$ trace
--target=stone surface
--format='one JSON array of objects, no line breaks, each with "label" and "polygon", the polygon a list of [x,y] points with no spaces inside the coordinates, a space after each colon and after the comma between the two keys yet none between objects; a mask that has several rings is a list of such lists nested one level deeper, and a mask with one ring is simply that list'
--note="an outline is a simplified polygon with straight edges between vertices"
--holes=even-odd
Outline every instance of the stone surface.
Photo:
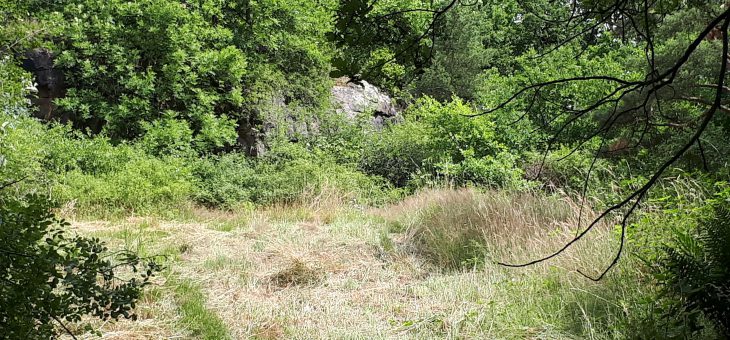
[{"label": "stone surface", "polygon": [[[301,136],[316,135],[319,131],[320,122],[313,116],[304,115],[295,108],[288,106],[287,102],[283,96],[274,96],[258,104],[251,117],[245,120],[239,121],[239,132],[238,144],[249,156],[262,156],[266,151],[265,141],[279,131],[283,131],[291,142],[297,142]],[[335,79],[335,85],[331,88],[332,114],[342,114],[348,121],[355,123],[364,118],[370,120],[375,128],[381,128],[400,119],[400,111],[391,98],[387,94],[368,82],[364,81],[357,83],[351,82],[346,78]]]},{"label": "stone surface", "polygon": [[55,115],[56,107],[54,103],[54,99],[61,98],[65,95],[66,89],[63,73],[54,67],[54,55],[51,51],[41,48],[37,48],[25,53],[25,58],[23,62],[23,68],[35,76],[35,86],[37,90],[37,95],[32,98],[32,101],[38,109],[37,114],[38,117],[46,120],[58,119],[65,122],[70,117],[59,117]]},{"label": "stone surface", "polygon": [[338,78],[335,84],[331,91],[333,105],[337,113],[343,114],[349,119],[356,120],[364,114],[371,115],[373,124],[377,127],[383,127],[386,123],[399,117],[399,111],[390,96],[373,85],[364,80],[357,83],[349,81],[347,78]]}]

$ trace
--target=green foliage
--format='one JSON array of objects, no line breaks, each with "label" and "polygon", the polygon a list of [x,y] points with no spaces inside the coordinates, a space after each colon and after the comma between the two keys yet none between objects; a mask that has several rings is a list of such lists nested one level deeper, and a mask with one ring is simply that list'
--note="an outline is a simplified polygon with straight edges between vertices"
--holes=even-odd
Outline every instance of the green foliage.
[{"label": "green foliage", "polygon": [[233,208],[239,205],[256,204],[291,203],[315,198],[322,193],[339,195],[341,200],[352,200],[362,203],[378,203],[387,199],[389,188],[381,179],[361,173],[349,167],[337,164],[324,155],[315,155],[300,146],[284,144],[273,149],[261,159],[251,160],[240,154],[233,153],[209,158],[197,163],[194,172],[199,188],[196,195],[196,200],[206,205]]},{"label": "green foliage", "polygon": [[0,234],[3,244],[0,249],[0,331],[4,337],[48,339],[57,335],[62,324],[80,321],[85,315],[105,320],[124,318],[134,319],[133,310],[142,291],[159,268],[155,263],[141,259],[135,254],[126,252],[110,254],[104,244],[97,239],[73,235],[68,230],[68,223],[56,219],[51,212],[49,202],[40,196],[27,196],[20,200],[9,197],[4,193],[0,203]]},{"label": "green foliage", "polygon": [[713,200],[708,208],[706,217],[702,218],[697,228],[691,233],[676,232],[673,246],[665,248],[666,253],[661,262],[661,270],[658,275],[667,292],[676,299],[678,312],[687,318],[691,331],[699,331],[702,327],[700,316],[704,315],[715,323],[718,331],[726,337],[730,335],[730,190],[725,189]]},{"label": "green foliage", "polygon": [[[498,70],[499,74],[506,76],[513,75],[521,62],[515,56],[523,55],[533,49],[539,50],[564,37],[562,29],[539,19],[535,13],[524,9],[528,5],[519,1],[498,1],[486,0],[476,2],[468,7],[461,3],[447,13],[437,33],[433,47],[433,55],[429,65],[418,77],[414,85],[416,95],[425,94],[441,100],[447,100],[455,95],[467,100],[477,99],[479,87],[484,80],[482,76],[485,70]],[[542,13],[560,16],[566,7],[545,1],[533,1],[529,3],[529,7],[539,8]]]},{"label": "green foliage", "polygon": [[568,36],[564,27],[546,22],[537,14],[563,16],[568,14],[569,9],[561,4],[539,0],[525,4],[518,1],[503,1],[481,0],[468,4],[448,1],[427,2],[410,0],[369,2],[358,0],[342,0],[337,8],[335,27],[329,37],[338,47],[337,55],[333,61],[333,76],[361,77],[396,92],[411,87],[417,96],[424,94],[446,101],[454,95],[467,99],[475,99],[475,91],[483,71],[492,68],[499,69],[502,74],[510,74],[519,67],[515,57],[526,53],[531,49],[542,50]]},{"label": "green foliage", "polygon": [[614,177],[611,171],[612,167],[607,161],[584,150],[575,151],[571,148],[565,146],[557,150],[547,153],[529,153],[526,162],[526,177],[532,180],[538,180],[551,189],[560,189],[578,192],[582,192],[585,184],[593,195],[602,190],[610,190],[611,188],[600,183],[610,182]]},{"label": "green foliage", "polygon": [[391,126],[371,138],[371,144],[367,146],[360,166],[365,172],[374,174],[387,178],[397,186],[403,186],[409,183],[423,185],[427,182],[442,180],[458,184],[472,183],[496,186],[517,185],[521,175],[514,165],[517,158],[507,153],[503,145],[496,140],[494,123],[486,116],[470,117],[477,113],[467,104],[457,98],[445,105],[427,97],[420,100],[405,113],[405,122]]},{"label": "green foliage", "polygon": [[0,55],[0,110],[0,114],[11,116],[16,116],[23,111],[27,105],[27,100],[22,97],[27,92],[27,88],[31,86],[30,77],[20,68],[13,64],[12,59],[7,56]]},{"label": "green foliage", "polygon": [[152,123],[142,123],[145,131],[144,137],[140,141],[140,145],[144,148],[147,153],[158,156],[173,156],[184,157],[193,156],[194,139],[192,130],[186,121],[169,118],[156,121]]},{"label": "green foliage", "polygon": [[340,0],[336,11],[334,29],[327,36],[338,48],[337,53],[332,62],[334,67],[331,76],[335,77],[348,76],[354,79],[362,77],[392,90],[403,85],[403,80],[427,64],[430,52],[430,35],[422,32],[431,16],[429,11],[438,9],[438,4],[426,4],[419,1],[386,1],[374,3],[364,0]]},{"label": "green foliage", "polygon": [[193,179],[190,169],[185,165],[184,161],[173,159],[157,159],[143,156],[123,164],[116,170],[108,173],[94,174],[77,170],[66,172],[54,189],[55,198],[61,202],[70,202],[71,206],[81,212],[106,211],[113,213],[127,213],[146,214],[163,212],[168,209],[182,207],[189,199],[195,190]]},{"label": "green foliage", "polygon": [[[176,1],[148,1],[136,2],[84,0],[72,2],[57,8],[68,24],[59,40],[56,64],[64,73],[70,88],[66,97],[58,101],[63,110],[73,114],[75,123],[98,129],[99,121],[108,135],[116,139],[131,138],[144,134],[142,122],[154,122],[163,112],[171,111],[182,116],[195,126],[195,132],[206,133],[205,119],[227,120],[229,116],[222,110],[231,111],[241,108],[240,94],[247,65],[245,53],[233,45],[233,32],[223,27],[211,26],[205,17],[204,11],[196,6],[188,8]],[[221,143],[231,143],[230,139]]]},{"label": "green foliage", "polygon": [[155,213],[183,205],[195,190],[194,181],[187,160],[177,157],[155,157],[148,154],[140,147],[128,144],[114,145],[107,139],[102,137],[90,138],[74,132],[67,126],[46,127],[33,118],[21,117],[9,118],[3,141],[3,156],[7,162],[3,170],[3,178],[28,178],[16,188],[16,192],[50,192],[53,199],[82,214],[94,212],[98,215],[106,213]]},{"label": "green foliage", "polygon": [[[22,48],[46,47],[56,55],[55,65],[64,75],[68,90],[65,97],[55,100],[60,109],[53,114],[69,116],[76,127],[87,128],[118,141],[135,139],[150,134],[145,140],[153,153],[179,153],[181,145],[170,146],[171,150],[161,150],[160,144],[171,138],[184,137],[178,144],[183,144],[192,138],[195,151],[204,153],[223,149],[236,143],[238,125],[261,121],[267,113],[263,104],[274,98],[283,98],[287,104],[295,102],[308,108],[319,108],[327,105],[329,47],[321,43],[331,24],[328,17],[331,5],[320,1],[236,1],[198,0],[185,3],[175,0],[129,2],[125,1],[76,0],[54,3],[31,1],[14,11],[11,27],[0,31],[0,43],[15,45],[22,41]],[[36,22],[44,34],[23,36],[17,31]]]},{"label": "green foliage", "polygon": [[221,156],[216,156],[207,158],[196,163],[194,167],[193,174],[198,180],[198,189],[195,195],[196,201],[208,206],[215,206],[227,208],[233,208],[240,204],[243,204],[251,201],[251,194],[250,190],[254,187],[254,182],[256,175],[255,171],[246,156],[241,154],[231,153]]}]

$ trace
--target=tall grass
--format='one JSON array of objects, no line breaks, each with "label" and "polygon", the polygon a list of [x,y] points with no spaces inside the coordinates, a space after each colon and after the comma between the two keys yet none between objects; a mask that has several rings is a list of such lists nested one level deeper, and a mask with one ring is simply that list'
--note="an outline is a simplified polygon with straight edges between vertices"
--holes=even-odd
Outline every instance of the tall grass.
[{"label": "tall grass", "polygon": [[546,234],[565,234],[578,225],[579,205],[566,196],[549,196],[535,193],[496,191],[481,192],[471,189],[459,189],[457,190],[432,190],[424,191],[404,201],[388,210],[387,219],[405,229],[407,241],[412,250],[424,256],[441,268],[450,269],[460,269],[483,263],[487,258],[522,251],[534,251],[534,244],[525,241],[543,242]]},{"label": "tall grass", "polygon": [[446,274],[429,280],[430,299],[474,303],[460,319],[452,315],[441,318],[436,329],[433,320],[408,320],[410,334],[423,335],[438,332],[444,336],[486,336],[493,338],[580,338],[597,339],[646,337],[663,339],[667,334],[653,300],[656,290],[637,259],[627,254],[622,261],[603,281],[596,283],[576,273],[576,269],[589,273],[596,273],[608,265],[618,244],[618,235],[609,223],[600,224],[593,233],[557,258],[525,268],[505,268],[494,262],[522,263],[551,253],[560,248],[574,236],[581,214],[584,224],[596,216],[589,206],[581,210],[580,204],[569,197],[536,193],[493,191],[482,192],[471,189],[447,190],[426,190],[378,213],[388,221],[392,231],[402,231],[399,252],[418,256]]}]

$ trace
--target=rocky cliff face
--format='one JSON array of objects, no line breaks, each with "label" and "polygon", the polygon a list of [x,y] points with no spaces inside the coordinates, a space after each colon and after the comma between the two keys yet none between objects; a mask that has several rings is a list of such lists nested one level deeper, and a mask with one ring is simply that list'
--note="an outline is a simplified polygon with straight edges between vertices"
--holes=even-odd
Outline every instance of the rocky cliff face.
[{"label": "rocky cliff face", "polygon": [[62,72],[54,68],[54,57],[53,53],[45,49],[39,48],[26,52],[22,67],[27,71],[31,72],[35,77],[37,93],[32,99],[33,104],[37,107],[37,116],[45,120],[58,119],[64,122],[68,120],[68,116],[59,117],[55,112],[56,110],[55,99],[61,98],[65,95],[66,89],[64,81],[64,76]]},{"label": "rocky cliff face", "polygon": [[[283,129],[290,141],[295,142],[301,136],[316,135],[319,131],[319,122],[314,117],[302,118],[292,109],[288,108],[285,100],[275,96],[261,106],[267,108],[254,115],[258,117],[252,121],[239,121],[239,144],[246,153],[251,156],[260,156],[266,152],[265,140],[270,136]],[[400,111],[388,94],[366,81],[355,83],[346,78],[335,79],[335,84],[331,90],[332,114],[342,115],[349,121],[354,124],[364,119],[369,119],[375,128],[379,129],[400,119]]]},{"label": "rocky cliff face", "polygon": [[392,99],[387,94],[368,82],[362,81],[358,83],[350,82],[348,78],[340,78],[335,81],[335,86],[331,89],[332,101],[336,113],[343,114],[348,118],[354,121],[365,114],[372,116],[373,124],[377,127],[381,128],[390,121],[397,120],[400,113]]}]

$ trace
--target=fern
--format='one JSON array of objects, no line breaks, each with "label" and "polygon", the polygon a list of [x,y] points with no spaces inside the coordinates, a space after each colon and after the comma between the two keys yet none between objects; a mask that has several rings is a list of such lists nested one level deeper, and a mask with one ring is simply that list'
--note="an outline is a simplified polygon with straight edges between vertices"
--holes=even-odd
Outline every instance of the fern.
[{"label": "fern", "polygon": [[685,233],[676,235],[676,247],[666,249],[666,255],[663,262],[663,280],[668,293],[678,298],[680,308],[684,313],[692,330],[699,330],[701,326],[699,320],[702,314],[714,322],[720,332],[726,336],[730,337],[730,206],[727,201],[716,201],[709,217],[701,221],[695,235]]}]

